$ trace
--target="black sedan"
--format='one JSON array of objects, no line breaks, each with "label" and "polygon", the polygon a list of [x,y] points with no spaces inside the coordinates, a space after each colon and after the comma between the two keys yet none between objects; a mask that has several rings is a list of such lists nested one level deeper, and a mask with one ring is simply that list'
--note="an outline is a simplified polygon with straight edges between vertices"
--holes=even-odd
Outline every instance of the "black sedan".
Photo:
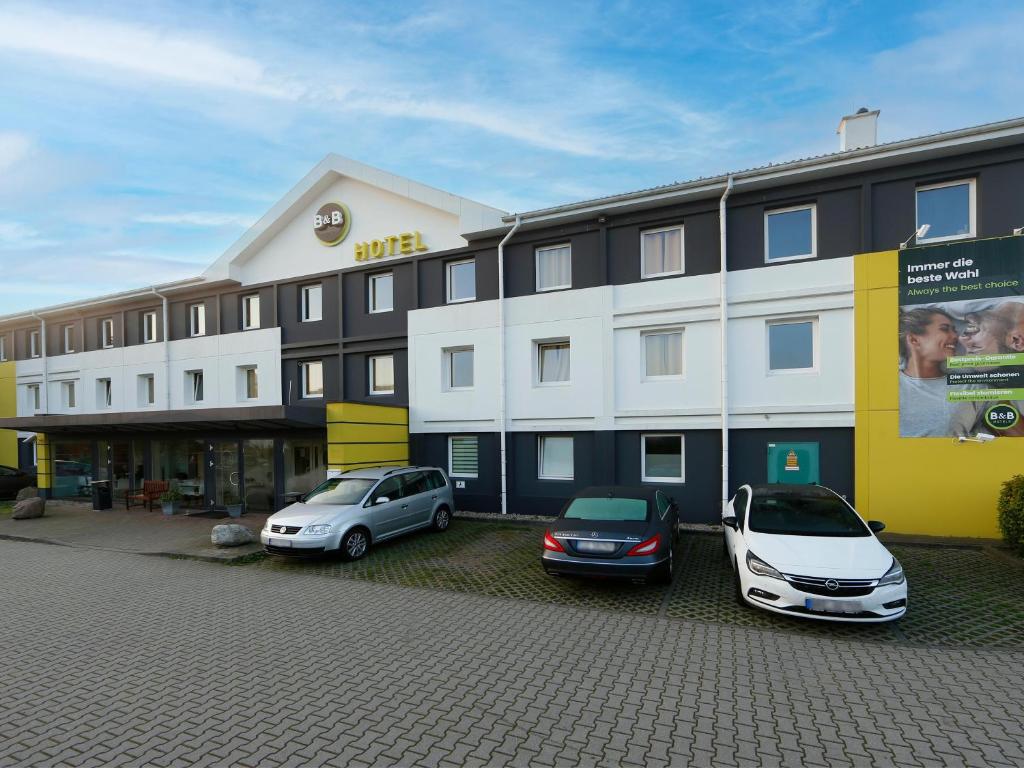
[{"label": "black sedan", "polygon": [[30,474],[16,468],[0,465],[0,499],[4,498],[13,499],[22,488],[36,486],[36,476],[34,473]]},{"label": "black sedan", "polygon": [[548,574],[636,578],[649,578],[662,583],[671,583],[674,566],[674,551],[678,535],[678,508],[673,500],[659,489],[612,486],[585,488],[566,503],[552,527],[545,531],[541,564]]}]

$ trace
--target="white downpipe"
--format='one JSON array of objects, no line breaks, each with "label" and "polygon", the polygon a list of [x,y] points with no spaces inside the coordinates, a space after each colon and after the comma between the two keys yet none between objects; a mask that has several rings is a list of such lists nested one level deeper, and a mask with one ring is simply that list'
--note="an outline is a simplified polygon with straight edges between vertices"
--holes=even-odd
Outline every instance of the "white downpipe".
[{"label": "white downpipe", "polygon": [[722,511],[728,502],[729,452],[728,340],[727,312],[727,255],[726,202],[732,190],[734,181],[733,176],[729,175],[719,205],[720,231],[720,294],[719,301],[720,323],[720,353],[721,445],[721,464],[722,480],[721,493]]},{"label": "white downpipe", "polygon": [[31,316],[40,321],[40,352],[42,367],[42,387],[41,410],[44,415],[49,413],[48,403],[49,399],[48,378],[48,367],[46,337],[46,320],[34,311]]},{"label": "white downpipe", "polygon": [[165,388],[165,410],[171,411],[171,378],[169,350],[169,316],[168,297],[160,293],[155,287],[151,289],[153,294],[162,299],[162,321],[163,325],[162,329],[165,370],[164,368]]},{"label": "white downpipe", "polygon": [[521,226],[521,216],[516,214],[515,222],[500,242],[498,246],[498,354],[499,358],[498,405],[499,416],[498,421],[500,448],[500,498],[501,514],[507,514],[507,478],[506,455],[506,379],[505,340],[504,291],[504,246]]}]

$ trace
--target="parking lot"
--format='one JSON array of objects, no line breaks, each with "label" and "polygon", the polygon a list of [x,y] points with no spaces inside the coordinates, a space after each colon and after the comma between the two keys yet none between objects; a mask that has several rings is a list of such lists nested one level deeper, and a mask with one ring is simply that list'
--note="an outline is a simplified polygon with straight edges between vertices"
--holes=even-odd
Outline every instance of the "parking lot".
[{"label": "parking lot", "polygon": [[800,633],[809,636],[928,646],[1012,648],[1024,647],[1024,607],[1018,597],[1024,593],[1024,562],[997,550],[983,547],[953,546],[889,545],[907,572],[910,589],[910,610],[900,622],[878,625],[846,625],[789,618],[737,605],[730,567],[722,554],[721,535],[685,532],[677,555],[680,567],[671,587],[548,577],[538,565],[543,525],[457,518],[447,533],[412,535],[375,547],[367,558],[350,564],[328,556],[312,560],[256,557],[250,567],[282,572],[295,572],[461,592],[683,620],[695,620]]}]

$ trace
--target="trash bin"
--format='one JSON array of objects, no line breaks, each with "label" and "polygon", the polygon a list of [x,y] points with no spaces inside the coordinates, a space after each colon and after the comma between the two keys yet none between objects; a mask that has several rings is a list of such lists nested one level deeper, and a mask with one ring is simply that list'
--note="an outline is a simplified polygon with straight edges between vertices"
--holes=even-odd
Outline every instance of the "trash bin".
[{"label": "trash bin", "polygon": [[90,483],[92,495],[92,510],[107,510],[112,509],[112,493],[109,481],[94,481]]}]

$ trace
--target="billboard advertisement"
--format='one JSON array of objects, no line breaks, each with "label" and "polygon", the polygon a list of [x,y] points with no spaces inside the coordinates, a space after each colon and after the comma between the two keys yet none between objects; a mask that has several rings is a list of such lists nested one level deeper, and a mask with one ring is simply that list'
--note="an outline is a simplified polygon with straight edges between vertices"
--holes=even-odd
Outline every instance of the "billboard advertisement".
[{"label": "billboard advertisement", "polygon": [[899,251],[899,425],[901,437],[963,437],[981,434],[1002,437],[1024,437],[1024,237],[1012,237],[912,248]]}]

